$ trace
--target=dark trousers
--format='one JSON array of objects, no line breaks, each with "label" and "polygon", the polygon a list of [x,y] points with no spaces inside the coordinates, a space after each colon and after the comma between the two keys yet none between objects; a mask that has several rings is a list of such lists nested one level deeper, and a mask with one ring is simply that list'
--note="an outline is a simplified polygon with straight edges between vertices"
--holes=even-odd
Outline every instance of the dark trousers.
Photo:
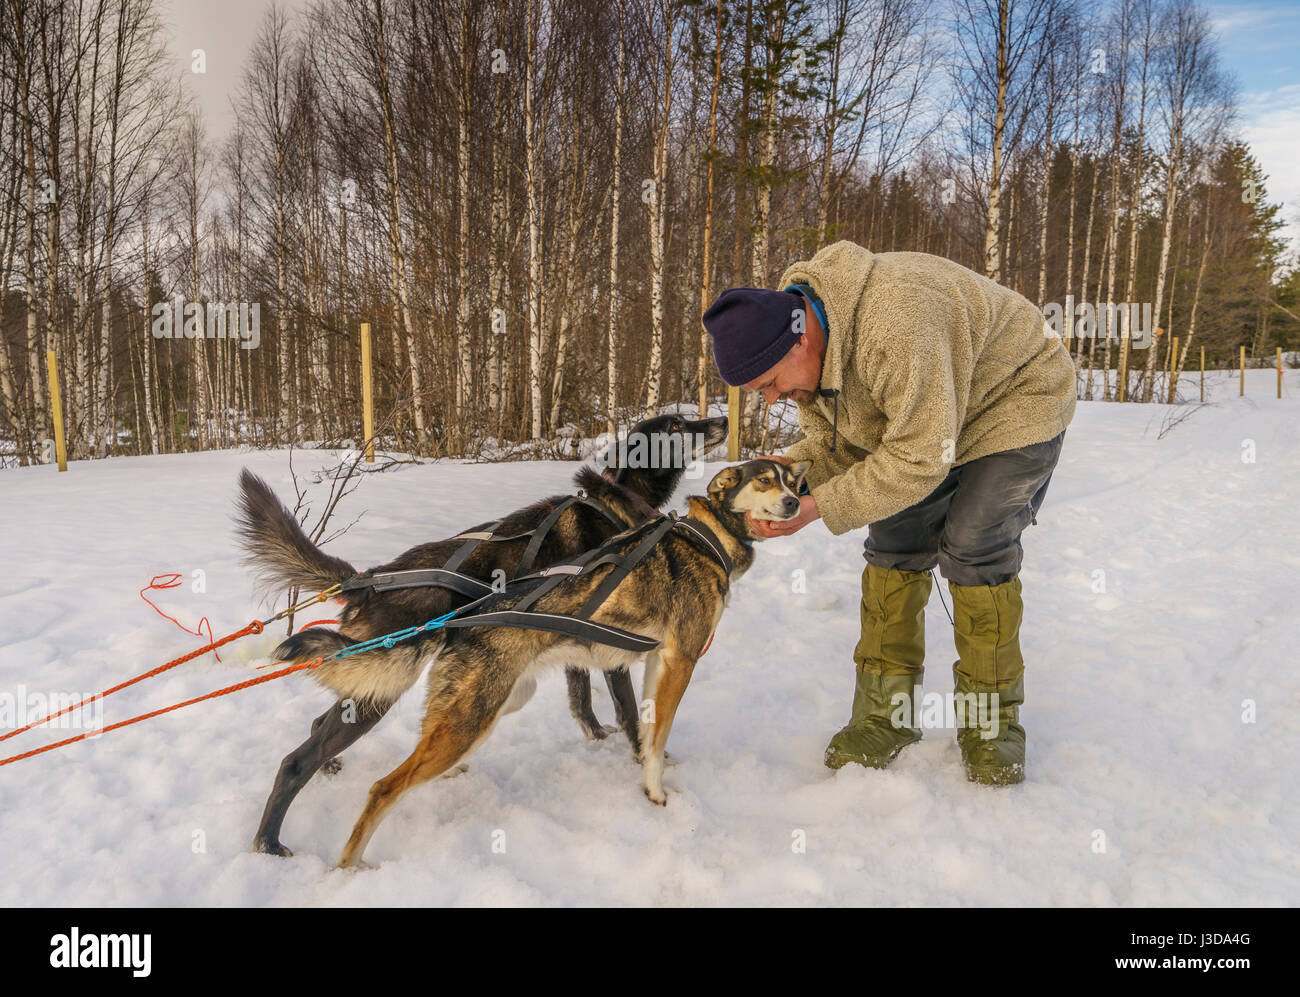
[{"label": "dark trousers", "polygon": [[938,565],[944,577],[953,584],[968,586],[1003,584],[1018,576],[1022,561],[1021,532],[1035,520],[1063,445],[1064,431],[1053,439],[1013,450],[991,454],[953,468],[941,484],[925,499],[890,517],[870,524],[864,555],[869,564],[911,571],[927,571]]}]

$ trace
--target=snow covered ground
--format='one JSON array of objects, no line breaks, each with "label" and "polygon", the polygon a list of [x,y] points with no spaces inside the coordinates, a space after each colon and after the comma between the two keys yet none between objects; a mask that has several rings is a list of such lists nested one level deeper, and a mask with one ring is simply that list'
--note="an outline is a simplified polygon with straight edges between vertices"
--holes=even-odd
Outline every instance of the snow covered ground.
[{"label": "snow covered ground", "polygon": [[[981,788],[965,782],[951,730],[931,729],[886,772],[824,769],[821,752],[850,707],[863,532],[835,539],[819,526],[761,547],[688,691],[671,737],[667,808],[648,805],[624,740],[585,743],[567,713],[563,677],[555,672],[523,712],[504,719],[461,776],[414,789],[379,829],[366,854],[377,869],[345,872],[332,868],[370,787],[413,747],[422,695],[414,691],[346,755],[342,773],[313,780],[289,814],[283,839],[297,854],[287,861],[247,851],[276,768],[331,697],[298,675],[0,768],[0,903],[6,905],[857,904],[1300,905],[1300,816],[1294,760],[1300,756],[1300,536],[1300,372],[1288,371],[1280,402],[1272,371],[1248,371],[1248,397],[1238,399],[1236,374],[1215,375],[1209,405],[1157,440],[1165,407],[1080,403],[1038,522],[1023,536],[1028,780],[1017,788]],[[0,692],[13,713],[33,693],[95,692],[201,644],[155,614],[136,594],[155,574],[205,572],[206,593],[185,586],[150,596],[191,628],[206,614],[219,635],[262,615],[233,547],[230,517],[238,469],[246,464],[291,496],[285,452],[220,453],[76,463],[0,473],[5,572],[0,575]],[[568,485],[575,463],[473,465],[442,462],[373,475],[340,507],[336,524],[367,514],[328,549],[362,568]],[[279,627],[109,698],[105,724],[251,677],[284,632]],[[938,580],[927,615],[927,690],[949,691],[955,650]],[[0,758],[70,734],[41,728],[0,743]],[[324,466],[331,454],[298,453],[296,467]],[[598,681],[597,712],[613,715]]]}]

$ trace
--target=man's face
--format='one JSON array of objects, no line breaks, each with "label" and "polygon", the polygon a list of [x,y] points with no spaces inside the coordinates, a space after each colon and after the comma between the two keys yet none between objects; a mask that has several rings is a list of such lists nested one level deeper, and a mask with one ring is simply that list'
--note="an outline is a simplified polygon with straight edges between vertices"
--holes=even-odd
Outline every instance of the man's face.
[{"label": "man's face", "polygon": [[805,334],[797,338],[795,344],[777,364],[751,381],[741,386],[744,390],[760,392],[769,406],[780,400],[790,399],[800,404],[811,404],[815,401],[820,381],[821,363],[825,348],[820,324],[809,308],[809,324]]}]

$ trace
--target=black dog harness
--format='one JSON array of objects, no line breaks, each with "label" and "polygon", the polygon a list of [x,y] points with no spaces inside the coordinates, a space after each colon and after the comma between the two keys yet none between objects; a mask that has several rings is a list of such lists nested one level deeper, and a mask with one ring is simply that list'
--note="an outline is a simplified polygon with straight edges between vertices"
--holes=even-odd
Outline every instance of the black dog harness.
[{"label": "black dog harness", "polygon": [[[507,591],[519,583],[542,581],[509,609],[459,616],[488,597],[486,596],[461,608],[457,615],[442,623],[447,629],[481,626],[502,626],[545,631],[630,651],[649,652],[660,645],[658,640],[605,624],[593,622],[590,618],[621,583],[671,531],[678,530],[718,562],[729,580],[733,567],[732,561],[710,530],[673,514],[659,516],[611,538],[606,543],[568,562],[554,565],[527,576],[518,577],[507,584]],[[530,609],[546,594],[573,577],[586,575],[607,564],[614,565],[573,617]],[[640,541],[624,554],[617,551],[633,541]]]},{"label": "black dog harness", "polygon": [[[557,504],[535,529],[504,537],[495,532],[505,520],[494,521],[450,539],[464,541],[441,567],[384,572],[371,575],[356,575],[340,584],[341,592],[370,588],[377,593],[416,587],[440,587],[472,599],[438,624],[452,629],[476,626],[506,626],[550,632],[627,650],[645,652],[656,648],[660,641],[590,619],[624,578],[643,561],[671,530],[680,530],[720,564],[729,580],[734,564],[712,532],[674,514],[663,515],[643,501],[639,504],[650,514],[645,522],[629,530],[609,507],[580,490]],[[571,560],[530,573],[541,547],[562,514],[577,502],[594,508],[622,530],[603,544]],[[512,579],[502,588],[461,572],[460,568],[481,543],[517,540],[530,538]],[[531,610],[532,605],[568,578],[585,575],[607,564],[615,565],[574,617]],[[473,614],[469,611],[490,597],[536,582],[541,582],[510,609]],[[640,541],[626,553],[616,551],[633,541]]]},{"label": "black dog harness", "polygon": [[482,542],[502,542],[531,537],[513,577],[518,579],[528,574],[544,542],[561,515],[572,505],[580,503],[595,509],[617,526],[623,529],[624,523],[605,504],[580,491],[560,501],[535,529],[508,536],[499,536],[495,532],[505,520],[494,521],[450,539],[465,541],[441,567],[384,572],[371,575],[356,575],[340,584],[340,590],[344,592],[367,588],[380,592],[416,587],[441,587],[475,600],[499,590],[489,583],[458,570]]}]

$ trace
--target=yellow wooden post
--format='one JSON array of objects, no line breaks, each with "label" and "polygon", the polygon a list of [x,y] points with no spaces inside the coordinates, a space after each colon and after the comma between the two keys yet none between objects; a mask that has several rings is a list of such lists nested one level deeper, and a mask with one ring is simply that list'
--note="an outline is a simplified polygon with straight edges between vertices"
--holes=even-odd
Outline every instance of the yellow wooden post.
[{"label": "yellow wooden post", "polygon": [[735,462],[739,460],[739,434],[742,415],[741,406],[741,392],[738,387],[728,386],[728,450],[728,462]]},{"label": "yellow wooden post", "polygon": [[1245,369],[1245,349],[1244,345],[1239,348],[1240,368],[1240,386],[1239,395],[1244,397]]},{"label": "yellow wooden post", "polygon": [[370,328],[369,323],[361,323],[361,347],[363,410],[363,431],[365,439],[365,462],[374,463],[373,418],[373,401]]},{"label": "yellow wooden post", "polygon": [[1175,358],[1178,354],[1179,340],[1179,336],[1173,336],[1171,343],[1171,348],[1168,361],[1167,383],[1168,385],[1168,403],[1173,405],[1174,399],[1174,376]]},{"label": "yellow wooden post", "polygon": [[1204,403],[1204,384],[1205,362],[1205,349],[1203,345],[1200,348],[1200,401]]},{"label": "yellow wooden post", "polygon": [[48,377],[55,437],[56,456],[58,471],[63,472],[67,470],[66,446],[65,442],[63,416],[56,355],[55,350],[49,349],[47,355]]},{"label": "yellow wooden post", "polygon": [[1277,379],[1277,398],[1282,398],[1282,365],[1281,348],[1279,345],[1276,349]]}]

